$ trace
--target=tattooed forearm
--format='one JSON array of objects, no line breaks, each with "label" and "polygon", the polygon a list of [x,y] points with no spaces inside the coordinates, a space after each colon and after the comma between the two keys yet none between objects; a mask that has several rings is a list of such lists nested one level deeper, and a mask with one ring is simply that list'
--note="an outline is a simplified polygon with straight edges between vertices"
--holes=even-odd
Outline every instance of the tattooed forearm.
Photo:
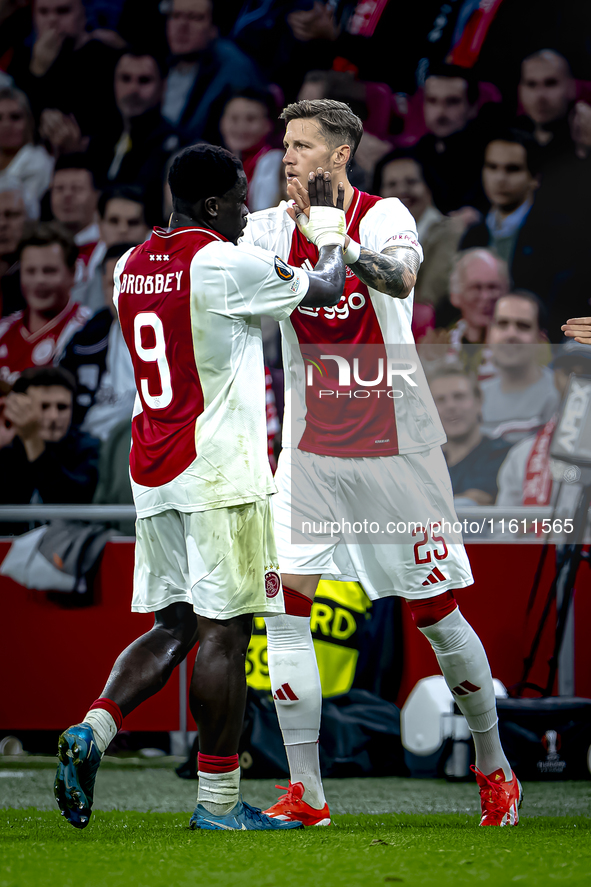
[{"label": "tattooed forearm", "polygon": [[397,246],[388,247],[381,253],[377,253],[362,247],[358,261],[350,267],[360,280],[378,291],[397,298],[407,298],[415,284],[420,262],[417,252],[412,248]]}]

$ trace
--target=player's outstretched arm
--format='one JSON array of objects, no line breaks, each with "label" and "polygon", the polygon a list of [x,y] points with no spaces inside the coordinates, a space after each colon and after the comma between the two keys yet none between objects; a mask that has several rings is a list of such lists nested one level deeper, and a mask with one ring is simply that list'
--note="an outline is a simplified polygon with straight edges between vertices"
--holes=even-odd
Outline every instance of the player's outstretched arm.
[{"label": "player's outstretched arm", "polygon": [[396,298],[404,299],[409,295],[415,285],[420,263],[419,256],[414,249],[402,246],[386,247],[380,254],[361,246],[358,259],[347,263],[362,282],[376,290]]},{"label": "player's outstretched arm", "polygon": [[570,318],[561,328],[566,337],[574,338],[579,343],[591,345],[591,317]]},{"label": "player's outstretched arm", "polygon": [[[414,287],[420,264],[420,259],[416,251],[403,245],[387,247],[380,253],[367,249],[346,238],[345,262],[354,271],[358,278],[372,288],[396,298],[406,298]],[[288,195],[295,203],[286,211],[309,239],[306,223],[310,204],[308,192],[297,179],[288,186]]]},{"label": "player's outstretched arm", "polygon": [[310,173],[308,185],[310,201],[310,211],[309,226],[306,234],[319,248],[319,259],[313,271],[309,272],[309,288],[301,304],[306,307],[331,307],[337,305],[343,293],[346,271],[343,255],[344,233],[346,226],[343,208],[344,202],[344,186],[339,184],[336,208],[333,203],[331,174],[318,169],[316,173]]}]

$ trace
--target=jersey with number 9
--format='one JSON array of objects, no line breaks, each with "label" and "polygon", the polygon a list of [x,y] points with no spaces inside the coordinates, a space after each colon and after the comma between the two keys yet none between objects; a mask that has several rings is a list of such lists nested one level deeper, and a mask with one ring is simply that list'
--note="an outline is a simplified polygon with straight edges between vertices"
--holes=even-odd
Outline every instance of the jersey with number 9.
[{"label": "jersey with number 9", "polygon": [[265,381],[259,316],[264,313],[282,320],[298,305],[308,288],[307,272],[289,268],[288,280],[277,272],[273,254],[252,246],[237,247],[209,229],[181,228],[170,231],[155,229],[150,239],[126,253],[116,265],[114,301],[133,364],[138,396],[132,424],[131,476],[138,516],[147,516],[171,507],[190,512],[254,501],[275,491],[266,456]]}]

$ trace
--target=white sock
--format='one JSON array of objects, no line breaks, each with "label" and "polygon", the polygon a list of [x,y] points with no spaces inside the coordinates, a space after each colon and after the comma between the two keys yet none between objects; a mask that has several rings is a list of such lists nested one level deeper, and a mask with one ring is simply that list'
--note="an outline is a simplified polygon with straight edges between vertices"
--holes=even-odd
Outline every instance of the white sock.
[{"label": "white sock", "polygon": [[502,767],[506,781],[511,780],[511,768],[501,746],[497,726],[498,722],[493,682],[487,657],[482,644],[475,631],[456,608],[436,624],[418,629],[428,638],[434,651],[444,677],[460,710],[465,717],[472,733],[476,752],[476,765],[486,776]]},{"label": "white sock", "polygon": [[268,661],[272,690],[290,768],[290,781],[303,783],[305,790],[304,801],[314,808],[321,809],[325,803],[318,757],[318,740],[322,703],[322,693],[316,657],[308,617],[285,615],[266,617]]},{"label": "white sock", "polygon": [[91,726],[93,730],[97,748],[103,755],[118,731],[116,724],[113,718],[109,712],[103,709],[96,708],[89,711],[83,719],[83,722]]},{"label": "white sock", "polygon": [[295,783],[301,782],[305,788],[305,802],[315,809],[321,809],[325,803],[325,798],[320,773],[318,741],[304,743],[286,744],[285,747],[290,770],[290,782]]},{"label": "white sock", "polygon": [[214,773],[198,771],[199,782],[197,803],[202,805],[211,813],[216,816],[224,816],[239,802],[240,768],[238,767],[234,770],[222,773]]}]

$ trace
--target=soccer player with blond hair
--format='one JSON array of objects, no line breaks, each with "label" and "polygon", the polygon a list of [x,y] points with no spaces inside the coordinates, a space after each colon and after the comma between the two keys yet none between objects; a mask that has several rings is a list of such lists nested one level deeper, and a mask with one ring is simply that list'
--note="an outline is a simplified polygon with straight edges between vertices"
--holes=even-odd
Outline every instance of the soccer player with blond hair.
[{"label": "soccer player with blond hair", "polygon": [[[274,503],[275,526],[287,615],[267,620],[268,658],[271,683],[290,768],[290,783],[286,794],[266,812],[277,819],[321,826],[331,823],[319,769],[318,744],[322,697],[309,620],[313,600],[320,576],[359,581],[371,599],[397,594],[408,602],[415,624],[430,642],[449,687],[473,734],[476,751],[476,777],[481,793],[482,826],[516,825],[522,790],[500,745],[493,683],[487,657],[478,636],[459,611],[453,592],[474,582],[461,537],[447,529],[457,521],[448,470],[440,447],[446,439],[415,351],[411,328],[414,282],[423,256],[413,217],[397,198],[382,199],[359,191],[348,181],[347,170],[363,133],[361,120],[344,103],[323,99],[297,102],[285,108],[284,165],[292,204],[251,214],[244,236],[247,241],[273,251],[295,267],[313,267],[317,255],[306,187],[309,175],[319,167],[331,173],[334,190],[343,181],[347,232],[344,254],[348,272],[344,292],[336,307],[310,309],[301,304],[281,324],[286,385],[283,448],[275,478],[280,492]],[[397,529],[396,542],[385,528]]]}]

